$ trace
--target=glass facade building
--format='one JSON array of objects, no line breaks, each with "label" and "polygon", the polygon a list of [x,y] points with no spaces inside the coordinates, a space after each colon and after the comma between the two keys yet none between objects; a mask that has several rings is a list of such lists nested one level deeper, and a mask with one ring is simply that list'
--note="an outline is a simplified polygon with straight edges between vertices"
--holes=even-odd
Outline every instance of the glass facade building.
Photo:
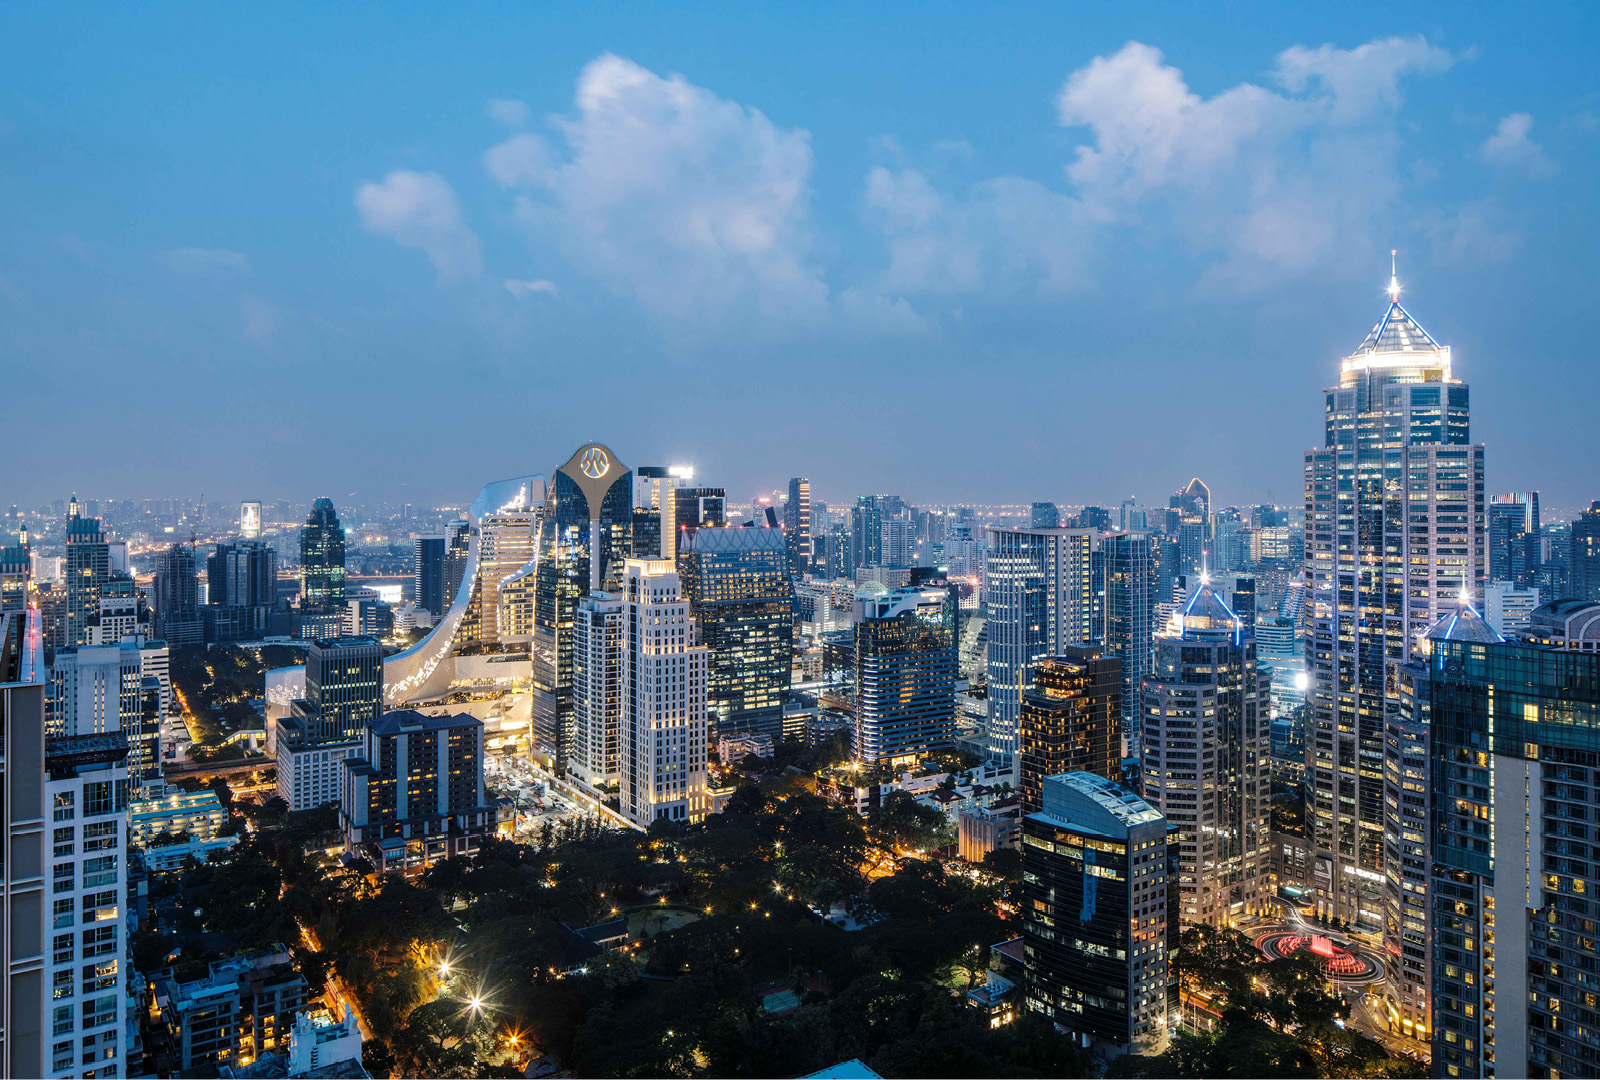
[{"label": "glass facade building", "polygon": [[345,533],[339,522],[336,509],[330,499],[320,498],[315,500],[301,533],[300,544],[301,578],[301,606],[303,610],[317,611],[337,608],[343,603],[345,587]]},{"label": "glass facade building", "polygon": [[955,736],[955,698],[958,601],[951,588],[941,580],[915,586],[859,596],[854,603],[855,663],[855,754],[864,764],[889,761],[951,746]]},{"label": "glass facade building", "polygon": [[1024,812],[1040,812],[1043,807],[1043,785],[1046,778],[1064,773],[1082,771],[1112,779],[1119,777],[1122,678],[1120,660],[1102,655],[1100,647],[1065,647],[1055,655],[1040,659],[1034,668],[1032,685],[1024,694],[1021,709],[1021,784]]}]

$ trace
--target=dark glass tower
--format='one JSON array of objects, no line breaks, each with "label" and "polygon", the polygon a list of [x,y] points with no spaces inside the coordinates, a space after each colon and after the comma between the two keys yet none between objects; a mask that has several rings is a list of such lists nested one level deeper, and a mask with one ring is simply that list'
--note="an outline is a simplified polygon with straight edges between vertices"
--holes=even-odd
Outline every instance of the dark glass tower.
[{"label": "dark glass tower", "polygon": [[1033,685],[1024,693],[1021,708],[1021,783],[1024,813],[1039,812],[1042,808],[1044,778],[1070,772],[1083,771],[1114,780],[1119,776],[1122,678],[1120,660],[1102,655],[1100,647],[1063,647],[1058,655],[1041,659],[1033,668]]},{"label": "dark glass tower", "polygon": [[577,599],[599,590],[614,591],[619,585],[623,565],[632,548],[633,493],[631,472],[608,448],[594,443],[583,446],[556,471],[541,524],[532,646],[533,678],[532,720],[534,738],[540,750],[549,757],[556,772],[565,773],[575,748],[576,732],[573,713],[573,628]]},{"label": "dark glass tower", "polygon": [[875,763],[950,746],[955,737],[954,688],[957,670],[957,598],[948,583],[933,580],[925,584],[855,599],[855,750],[858,761]]},{"label": "dark glass tower", "polygon": [[383,650],[378,640],[370,637],[341,637],[336,639],[315,641],[308,651],[306,667],[306,693],[311,715],[307,735],[313,744],[361,739],[365,730],[382,711],[383,689]]},{"label": "dark glass tower", "polygon": [[[66,600],[63,629],[59,640],[66,646],[88,645],[90,641],[89,627],[98,614],[102,591],[110,577],[109,543],[98,519],[79,517],[75,509],[66,524],[64,575]],[[75,495],[72,506],[78,506]]]},{"label": "dark glass tower", "polygon": [[326,497],[315,500],[301,533],[301,608],[310,611],[325,611],[338,607],[344,600],[345,576],[345,536],[332,501]]},{"label": "dark glass tower", "polygon": [[430,612],[437,618],[442,615],[447,605],[445,601],[445,565],[447,541],[445,535],[418,535],[413,538],[413,597],[416,605]]},{"label": "dark glass tower", "polygon": [[812,509],[811,505],[810,482],[808,478],[791,478],[788,487],[788,497],[784,511],[784,524],[792,574],[797,577],[810,571],[813,563]]}]

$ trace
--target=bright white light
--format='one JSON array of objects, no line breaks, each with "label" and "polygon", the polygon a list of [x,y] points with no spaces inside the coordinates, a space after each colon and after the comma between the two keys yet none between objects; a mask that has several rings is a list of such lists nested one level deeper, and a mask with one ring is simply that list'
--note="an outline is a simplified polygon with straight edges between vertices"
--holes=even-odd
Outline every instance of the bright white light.
[{"label": "bright white light", "polygon": [[1309,687],[1310,680],[1309,675],[1305,672],[1300,672],[1295,675],[1295,685],[1297,689],[1303,692]]}]

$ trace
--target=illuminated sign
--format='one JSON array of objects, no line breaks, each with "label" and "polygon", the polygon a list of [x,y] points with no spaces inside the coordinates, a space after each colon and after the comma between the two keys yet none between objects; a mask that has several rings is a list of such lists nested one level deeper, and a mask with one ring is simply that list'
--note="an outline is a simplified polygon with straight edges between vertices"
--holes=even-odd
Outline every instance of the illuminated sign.
[{"label": "illuminated sign", "polygon": [[605,452],[598,447],[592,446],[584,451],[579,463],[580,470],[591,479],[597,480],[603,477],[610,470],[610,462]]}]

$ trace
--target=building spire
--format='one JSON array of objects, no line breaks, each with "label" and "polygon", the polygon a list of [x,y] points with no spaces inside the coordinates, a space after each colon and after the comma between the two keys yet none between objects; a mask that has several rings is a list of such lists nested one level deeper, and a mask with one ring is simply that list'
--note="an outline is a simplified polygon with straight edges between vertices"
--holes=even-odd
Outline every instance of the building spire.
[{"label": "building spire", "polygon": [[1389,295],[1392,303],[1397,303],[1400,291],[1400,287],[1397,278],[1396,259],[1397,249],[1391,249],[1391,280],[1388,287]]}]

